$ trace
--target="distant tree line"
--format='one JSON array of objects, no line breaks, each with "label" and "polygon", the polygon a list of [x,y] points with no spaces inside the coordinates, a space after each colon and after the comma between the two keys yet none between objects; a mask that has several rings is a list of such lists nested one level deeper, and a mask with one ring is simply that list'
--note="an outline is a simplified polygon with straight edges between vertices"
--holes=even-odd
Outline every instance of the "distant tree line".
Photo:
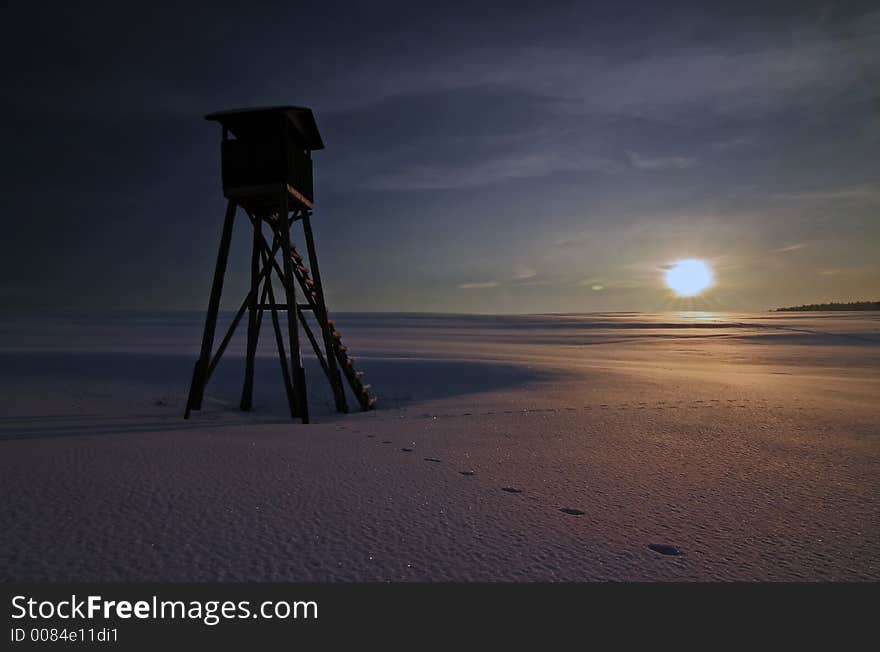
[{"label": "distant tree line", "polygon": [[836,302],[816,304],[811,304],[789,307],[778,308],[773,311],[778,312],[795,312],[818,311],[880,311],[880,301],[860,301],[856,302]]}]

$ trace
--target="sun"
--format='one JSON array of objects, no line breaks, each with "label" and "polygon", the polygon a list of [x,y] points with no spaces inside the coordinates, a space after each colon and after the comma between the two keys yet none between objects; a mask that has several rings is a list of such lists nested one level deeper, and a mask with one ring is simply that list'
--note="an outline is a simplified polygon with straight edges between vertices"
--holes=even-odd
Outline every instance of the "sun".
[{"label": "sun", "polygon": [[665,273],[664,278],[665,284],[679,296],[686,297],[696,296],[713,284],[713,274],[711,269],[705,261],[694,259],[677,260],[669,266]]}]

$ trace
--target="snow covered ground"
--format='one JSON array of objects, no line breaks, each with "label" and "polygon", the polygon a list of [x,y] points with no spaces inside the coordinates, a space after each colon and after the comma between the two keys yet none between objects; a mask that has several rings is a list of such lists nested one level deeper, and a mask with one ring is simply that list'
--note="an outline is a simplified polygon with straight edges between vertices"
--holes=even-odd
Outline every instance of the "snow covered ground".
[{"label": "snow covered ground", "polygon": [[302,426],[288,419],[270,330],[263,330],[252,414],[237,410],[243,367],[243,336],[231,347],[208,388],[203,410],[184,422],[181,417],[201,331],[201,313],[7,316],[0,323],[0,574],[2,580],[879,580],[880,564],[880,313],[699,314],[604,314],[518,317],[338,314],[337,325],[380,399],[379,411],[336,415],[314,359],[307,362],[314,425]]}]

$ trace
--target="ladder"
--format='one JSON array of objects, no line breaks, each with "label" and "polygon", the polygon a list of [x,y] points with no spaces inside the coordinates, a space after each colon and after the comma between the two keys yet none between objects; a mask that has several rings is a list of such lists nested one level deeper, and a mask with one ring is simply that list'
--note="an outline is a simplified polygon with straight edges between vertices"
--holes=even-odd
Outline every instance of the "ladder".
[{"label": "ladder", "polygon": [[[339,366],[360,406],[363,411],[368,411],[375,407],[377,400],[370,392],[371,386],[363,382],[363,374],[355,368],[355,359],[349,356],[347,347],[343,344],[341,334],[336,330],[334,321],[325,313],[326,308],[322,309],[323,303],[319,298],[318,289],[302,256],[297,250],[295,243],[291,240],[290,247],[294,275],[305,297],[306,304],[300,308],[311,310],[322,329],[325,327],[322,321],[326,320],[326,328],[331,335],[330,347],[334,353]],[[303,323],[305,333],[311,342],[319,361],[325,372],[329,374],[327,363],[316,340],[307,325]]]}]

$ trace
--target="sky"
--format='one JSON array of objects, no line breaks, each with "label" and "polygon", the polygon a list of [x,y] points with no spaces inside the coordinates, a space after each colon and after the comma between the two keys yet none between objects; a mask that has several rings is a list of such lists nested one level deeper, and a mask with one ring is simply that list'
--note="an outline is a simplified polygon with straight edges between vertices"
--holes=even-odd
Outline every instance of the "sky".
[{"label": "sky", "polygon": [[[313,224],[330,311],[404,311],[506,313],[670,310],[758,310],[804,303],[880,298],[880,9],[871,2],[528,2],[333,2],[153,3],[31,3],[8,10],[2,34],[4,91],[0,100],[3,211],[0,215],[0,302],[8,309],[205,309],[225,206],[219,179],[219,128],[203,114],[238,107],[291,104],[312,107],[327,149],[314,153],[316,186]],[[661,282],[670,262],[693,257],[710,263],[717,283],[697,298],[677,299]],[[249,239],[244,219],[238,224],[223,305],[236,308],[248,287]]]}]

